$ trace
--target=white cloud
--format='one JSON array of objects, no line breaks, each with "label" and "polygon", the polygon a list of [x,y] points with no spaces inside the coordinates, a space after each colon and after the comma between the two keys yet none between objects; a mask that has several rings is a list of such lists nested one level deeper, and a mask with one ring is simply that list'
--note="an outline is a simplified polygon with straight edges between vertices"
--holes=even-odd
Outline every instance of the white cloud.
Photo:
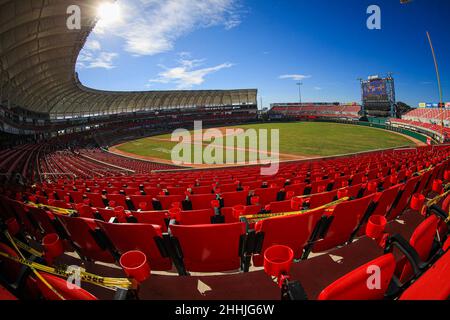
[{"label": "white cloud", "polygon": [[88,68],[86,69],[95,68],[99,68],[110,69],[115,68],[113,60],[118,57],[118,53],[102,51],[102,48],[100,42],[96,40],[88,40],[85,45],[78,58],[77,65],[78,68]]},{"label": "white cloud", "polygon": [[[224,69],[230,68],[235,65],[231,63],[223,63],[212,67],[198,68],[203,65],[204,60],[194,59],[193,60],[181,59],[178,67],[169,68],[162,65],[159,66],[165,70],[158,74],[158,78],[149,80],[150,83],[158,83],[167,84],[172,83],[177,85],[177,89],[189,89],[193,87],[204,83],[206,76]],[[152,86],[150,84],[146,86]]]},{"label": "white cloud", "polygon": [[127,2],[119,2],[121,9],[121,19],[107,28],[99,22],[93,32],[99,36],[106,35],[116,35],[125,40],[125,50],[135,55],[153,55],[172,50],[177,39],[197,29],[215,26],[222,26],[227,30],[234,28],[241,23],[241,17],[238,11],[238,3],[242,0],[134,0]]},{"label": "white cloud", "polygon": [[287,75],[283,75],[279,76],[279,79],[289,79],[297,81],[303,80],[309,78],[313,77],[310,75],[292,74],[285,74]]},{"label": "white cloud", "polygon": [[98,40],[88,39],[85,44],[84,49],[90,50],[92,51],[96,51],[101,49],[101,45],[99,41]]},{"label": "white cloud", "polygon": [[314,90],[318,90],[319,91],[323,89],[320,87],[316,87],[318,86],[314,87]]}]

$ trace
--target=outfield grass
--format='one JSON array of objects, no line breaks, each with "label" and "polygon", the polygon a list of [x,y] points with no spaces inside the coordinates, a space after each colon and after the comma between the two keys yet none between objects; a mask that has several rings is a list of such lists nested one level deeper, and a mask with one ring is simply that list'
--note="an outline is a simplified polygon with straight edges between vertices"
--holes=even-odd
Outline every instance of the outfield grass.
[{"label": "outfield grass", "polygon": [[[244,125],[230,128],[255,129],[269,129],[268,140],[269,152],[271,143],[270,138],[270,129],[279,129],[279,144],[281,159],[291,159],[293,158],[282,154],[287,154],[301,156],[327,156],[359,152],[363,151],[409,145],[414,145],[412,141],[400,135],[387,131],[366,127],[351,125],[332,123],[298,122],[294,123],[276,123]],[[118,150],[134,154],[168,160],[171,160],[171,150],[178,143],[169,141],[160,141],[162,140],[171,140],[171,134],[157,136],[136,140],[124,144],[117,147]],[[252,151],[247,150],[245,154],[246,161],[249,159],[251,154],[257,155]],[[216,143],[221,144],[225,144],[223,140],[217,140]],[[209,142],[203,142],[208,146]]]}]

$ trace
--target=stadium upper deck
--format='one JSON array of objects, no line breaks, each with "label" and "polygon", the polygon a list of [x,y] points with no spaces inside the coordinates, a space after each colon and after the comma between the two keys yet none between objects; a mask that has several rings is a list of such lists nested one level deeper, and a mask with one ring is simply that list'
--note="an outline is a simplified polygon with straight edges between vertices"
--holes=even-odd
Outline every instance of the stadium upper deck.
[{"label": "stadium upper deck", "polygon": [[[121,92],[101,91],[85,87],[81,84],[75,71],[75,66],[79,53],[97,22],[96,9],[101,0],[52,0],[44,1],[22,0],[0,0],[0,102],[9,109],[18,107],[35,113],[27,116],[43,123],[47,119],[62,119],[94,116],[159,109],[179,109],[188,107],[209,106],[256,105],[257,89],[232,90],[170,91]],[[81,10],[81,29],[68,30],[67,20],[70,16],[67,12],[70,5],[77,5]]]}]

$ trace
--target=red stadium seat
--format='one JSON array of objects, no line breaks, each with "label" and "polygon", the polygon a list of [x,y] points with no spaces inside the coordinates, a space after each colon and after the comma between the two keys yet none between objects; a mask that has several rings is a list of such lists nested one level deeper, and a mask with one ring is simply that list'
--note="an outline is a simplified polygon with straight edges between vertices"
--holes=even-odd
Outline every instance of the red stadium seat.
[{"label": "red stadium seat", "polygon": [[323,193],[313,194],[309,199],[309,208],[312,209],[316,208],[329,203],[333,202],[337,196],[337,190],[333,190],[333,191]]},{"label": "red stadium seat", "polygon": [[254,195],[259,197],[259,204],[263,206],[270,203],[270,202],[274,202],[277,201],[277,196],[280,189],[278,188],[259,188],[254,190]]},{"label": "red stadium seat", "polygon": [[246,231],[244,223],[232,223],[230,224],[189,226],[171,225],[170,229],[173,237],[178,241],[182,255],[184,265],[187,271],[200,272],[221,272],[239,269],[241,265],[241,256],[239,250]]},{"label": "red stadium seat", "polygon": [[169,193],[169,195],[184,195],[186,191],[186,188],[180,187],[168,187],[167,189]]},{"label": "red stadium seat", "polygon": [[312,250],[314,252],[324,251],[345,243],[350,240],[351,237],[363,217],[370,208],[369,206],[373,200],[373,195],[362,198],[337,204],[330,215],[329,221],[330,225],[323,239],[319,240],[313,245]]},{"label": "red stadium seat", "polygon": [[[97,300],[97,298],[85,290],[73,284],[69,289],[67,282],[68,280],[57,277],[53,275],[42,272],[39,274],[61,295],[67,300]],[[38,278],[37,278],[36,282],[39,289],[45,300],[61,300],[59,296],[56,294],[49,288]]]},{"label": "red stadium seat", "polygon": [[[388,215],[391,210],[396,199],[399,195],[399,190],[400,192],[401,185],[397,185],[392,187],[374,195],[373,200],[375,203],[375,210],[369,215],[379,215],[384,216]],[[360,225],[359,236],[365,234],[365,230],[366,222],[364,222]]]},{"label": "red stadium seat", "polygon": [[159,195],[155,197],[160,201],[163,210],[168,210],[171,208],[172,204],[173,203],[177,202],[181,203],[185,198],[185,196],[181,195],[167,195],[165,196]]},{"label": "red stadium seat", "polygon": [[1,284],[0,286],[0,301],[13,301],[18,300],[16,296],[15,296],[7,290]]},{"label": "red stadium seat", "polygon": [[311,184],[311,194],[320,193],[326,192],[328,189],[328,185],[333,183],[333,180],[329,179],[327,179],[325,180],[313,181]]},{"label": "red stadium seat", "polygon": [[86,195],[90,201],[91,206],[99,208],[103,208],[106,206],[103,198],[101,194],[99,193],[86,193]]},{"label": "red stadium seat", "polygon": [[401,296],[399,300],[448,300],[450,296],[450,274],[448,271],[450,263],[450,251],[447,251],[427,272],[414,282],[411,286],[407,288]]},{"label": "red stadium seat", "polygon": [[72,199],[74,203],[82,203],[83,201],[83,193],[78,191],[70,191],[69,194]]},{"label": "red stadium seat", "polygon": [[359,194],[362,188],[363,188],[363,184],[358,184],[360,185],[354,185],[349,187],[343,188],[347,190],[347,196],[354,199],[359,198]]},{"label": "red stadium seat", "polygon": [[136,210],[140,209],[140,204],[142,203],[146,203],[146,210],[153,210],[153,197],[148,195],[130,195],[130,199],[135,209]]},{"label": "red stadium seat", "polygon": [[385,190],[379,195],[378,196],[376,208],[372,214],[375,215],[380,215],[384,216],[388,215],[399,193],[401,186],[402,185],[397,185]]},{"label": "red stadium seat", "polygon": [[24,205],[20,202],[10,199],[6,199],[5,204],[11,208],[15,215],[19,219],[17,219],[20,224],[23,231],[28,234],[39,239],[42,237],[42,230],[39,226],[36,220],[29,214],[28,210],[26,210]]},{"label": "red stadium seat", "polygon": [[[116,218],[117,216],[113,209],[107,208],[96,208],[98,213],[104,221],[108,221],[112,218]],[[96,217],[96,218],[102,220],[98,217]]]},{"label": "red stadium seat", "polygon": [[[433,242],[436,234],[439,221],[437,217],[433,215],[428,218],[418,226],[411,237],[409,242],[411,246],[415,249],[419,256],[422,261],[428,261],[431,251]],[[412,269],[410,264],[404,256],[398,263],[397,269],[397,273],[401,282],[403,283],[411,277],[412,273]]]},{"label": "red stadium seat", "polygon": [[43,235],[52,233],[56,233],[55,227],[53,222],[54,218],[53,214],[49,213],[45,209],[33,207],[31,206],[25,206],[25,210],[27,210],[34,221],[36,221],[39,227],[39,228]]},{"label": "red stadium seat", "polygon": [[71,239],[72,244],[82,256],[82,258],[100,261],[109,263],[114,262],[114,259],[108,248],[108,244],[96,232],[96,227],[95,220],[91,219],[72,217],[61,215],[56,215],[57,219],[62,223]]},{"label": "red stadium seat", "polygon": [[121,255],[129,251],[135,250],[139,250],[146,254],[149,264],[152,270],[168,270],[172,269],[172,264],[170,259],[161,255],[158,245],[162,245],[162,236],[161,229],[159,226],[148,224],[116,224],[98,221],[96,221],[98,225],[106,235],[116,251]]},{"label": "red stadium seat", "polygon": [[221,197],[223,198],[223,206],[226,207],[232,207],[238,205],[247,205],[247,199],[248,193],[244,191],[240,191],[242,192],[227,192],[221,193]]},{"label": "red stadium seat", "polygon": [[215,200],[217,195],[213,194],[205,194],[195,195],[195,194],[189,196],[189,200],[190,200],[192,205],[192,209],[195,210],[207,209],[211,208],[211,201]]},{"label": "red stadium seat", "polygon": [[166,219],[168,219],[167,214],[167,212],[163,211],[143,211],[139,212],[133,212],[132,214],[134,218],[136,218],[137,222],[143,224],[150,224],[160,226],[161,230],[163,233],[167,232],[167,228]]},{"label": "red stadium seat", "polygon": [[[21,270],[22,266],[18,263],[0,256],[0,279],[8,283],[15,283],[19,278],[21,274]],[[0,252],[6,253],[10,256],[14,257],[18,257],[17,252],[9,246],[1,242],[0,243]]]},{"label": "red stadium seat", "polygon": [[400,195],[396,203],[393,204],[393,207],[388,215],[388,220],[393,220],[397,218],[406,208],[409,204],[409,201],[411,197],[415,192],[416,187],[419,181],[420,177],[414,177],[410,179],[403,185],[402,189],[400,189],[399,194]]},{"label": "red stadium seat", "polygon": [[205,209],[186,211],[181,211],[178,222],[181,225],[192,225],[209,224],[211,223],[211,219],[214,215],[214,211],[211,207],[210,209]]},{"label": "red stadium seat", "polygon": [[305,183],[300,183],[296,184],[288,185],[284,188],[286,192],[293,191],[295,196],[301,196],[304,194],[304,190],[305,190],[307,184]]},{"label": "red stadium seat", "polygon": [[270,205],[270,212],[273,213],[291,212],[296,211],[291,208],[291,200],[284,200],[286,201],[271,202]]},{"label": "red stadium seat", "polygon": [[273,245],[284,245],[290,247],[294,252],[294,259],[300,259],[303,253],[303,249],[310,239],[317,224],[320,220],[324,212],[323,208],[306,213],[269,219],[257,222],[255,226],[255,231],[263,237],[263,242],[260,254],[253,255],[253,264],[256,266],[262,266],[264,261],[263,256],[264,251]]},{"label": "red stadium seat", "polygon": [[191,188],[192,192],[192,194],[210,194],[212,190],[212,187],[210,186],[195,186]]},{"label": "red stadium seat", "polygon": [[[231,207],[224,207],[219,211],[221,211],[221,215],[223,215],[225,219],[225,223],[230,223],[239,222],[239,219],[233,216],[233,208]],[[244,206],[244,215],[252,215],[257,214],[261,211],[262,207],[259,205],[251,205],[247,206]]]},{"label": "red stadium seat", "polygon": [[117,206],[121,206],[125,208],[128,208],[126,201],[126,199],[124,195],[120,194],[107,194],[106,197],[108,200],[109,201],[114,201],[116,205]]},{"label": "red stadium seat", "polygon": [[148,187],[144,187],[144,191],[146,195],[151,197],[153,198],[157,196],[161,192],[160,188],[155,187],[151,187],[147,186]]},{"label": "red stadium seat", "polygon": [[231,184],[221,184],[217,187],[220,188],[221,193],[222,192],[233,192],[237,191],[237,185],[234,183]]},{"label": "red stadium seat", "polygon": [[[390,253],[382,256],[360,267],[339,279],[330,285],[321,292],[317,300],[382,300],[388,289],[394,273],[396,264],[394,256]],[[381,277],[379,281],[379,287],[370,288],[368,285],[370,275],[374,273],[374,267],[379,268]]]},{"label": "red stadium seat", "polygon": [[127,187],[124,191],[127,196],[135,195],[136,193],[140,193],[140,189],[136,187]]}]

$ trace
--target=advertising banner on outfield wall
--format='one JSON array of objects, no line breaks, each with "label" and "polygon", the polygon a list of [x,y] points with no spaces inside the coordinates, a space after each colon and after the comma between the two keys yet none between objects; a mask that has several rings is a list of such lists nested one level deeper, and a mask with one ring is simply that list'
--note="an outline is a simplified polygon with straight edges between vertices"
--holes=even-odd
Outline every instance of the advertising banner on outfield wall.
[{"label": "advertising banner on outfield wall", "polygon": [[[420,103],[418,104],[419,108],[439,108],[440,106],[440,104],[438,103]],[[450,102],[446,102],[448,103],[442,103],[442,107],[449,108],[450,108]]]}]

